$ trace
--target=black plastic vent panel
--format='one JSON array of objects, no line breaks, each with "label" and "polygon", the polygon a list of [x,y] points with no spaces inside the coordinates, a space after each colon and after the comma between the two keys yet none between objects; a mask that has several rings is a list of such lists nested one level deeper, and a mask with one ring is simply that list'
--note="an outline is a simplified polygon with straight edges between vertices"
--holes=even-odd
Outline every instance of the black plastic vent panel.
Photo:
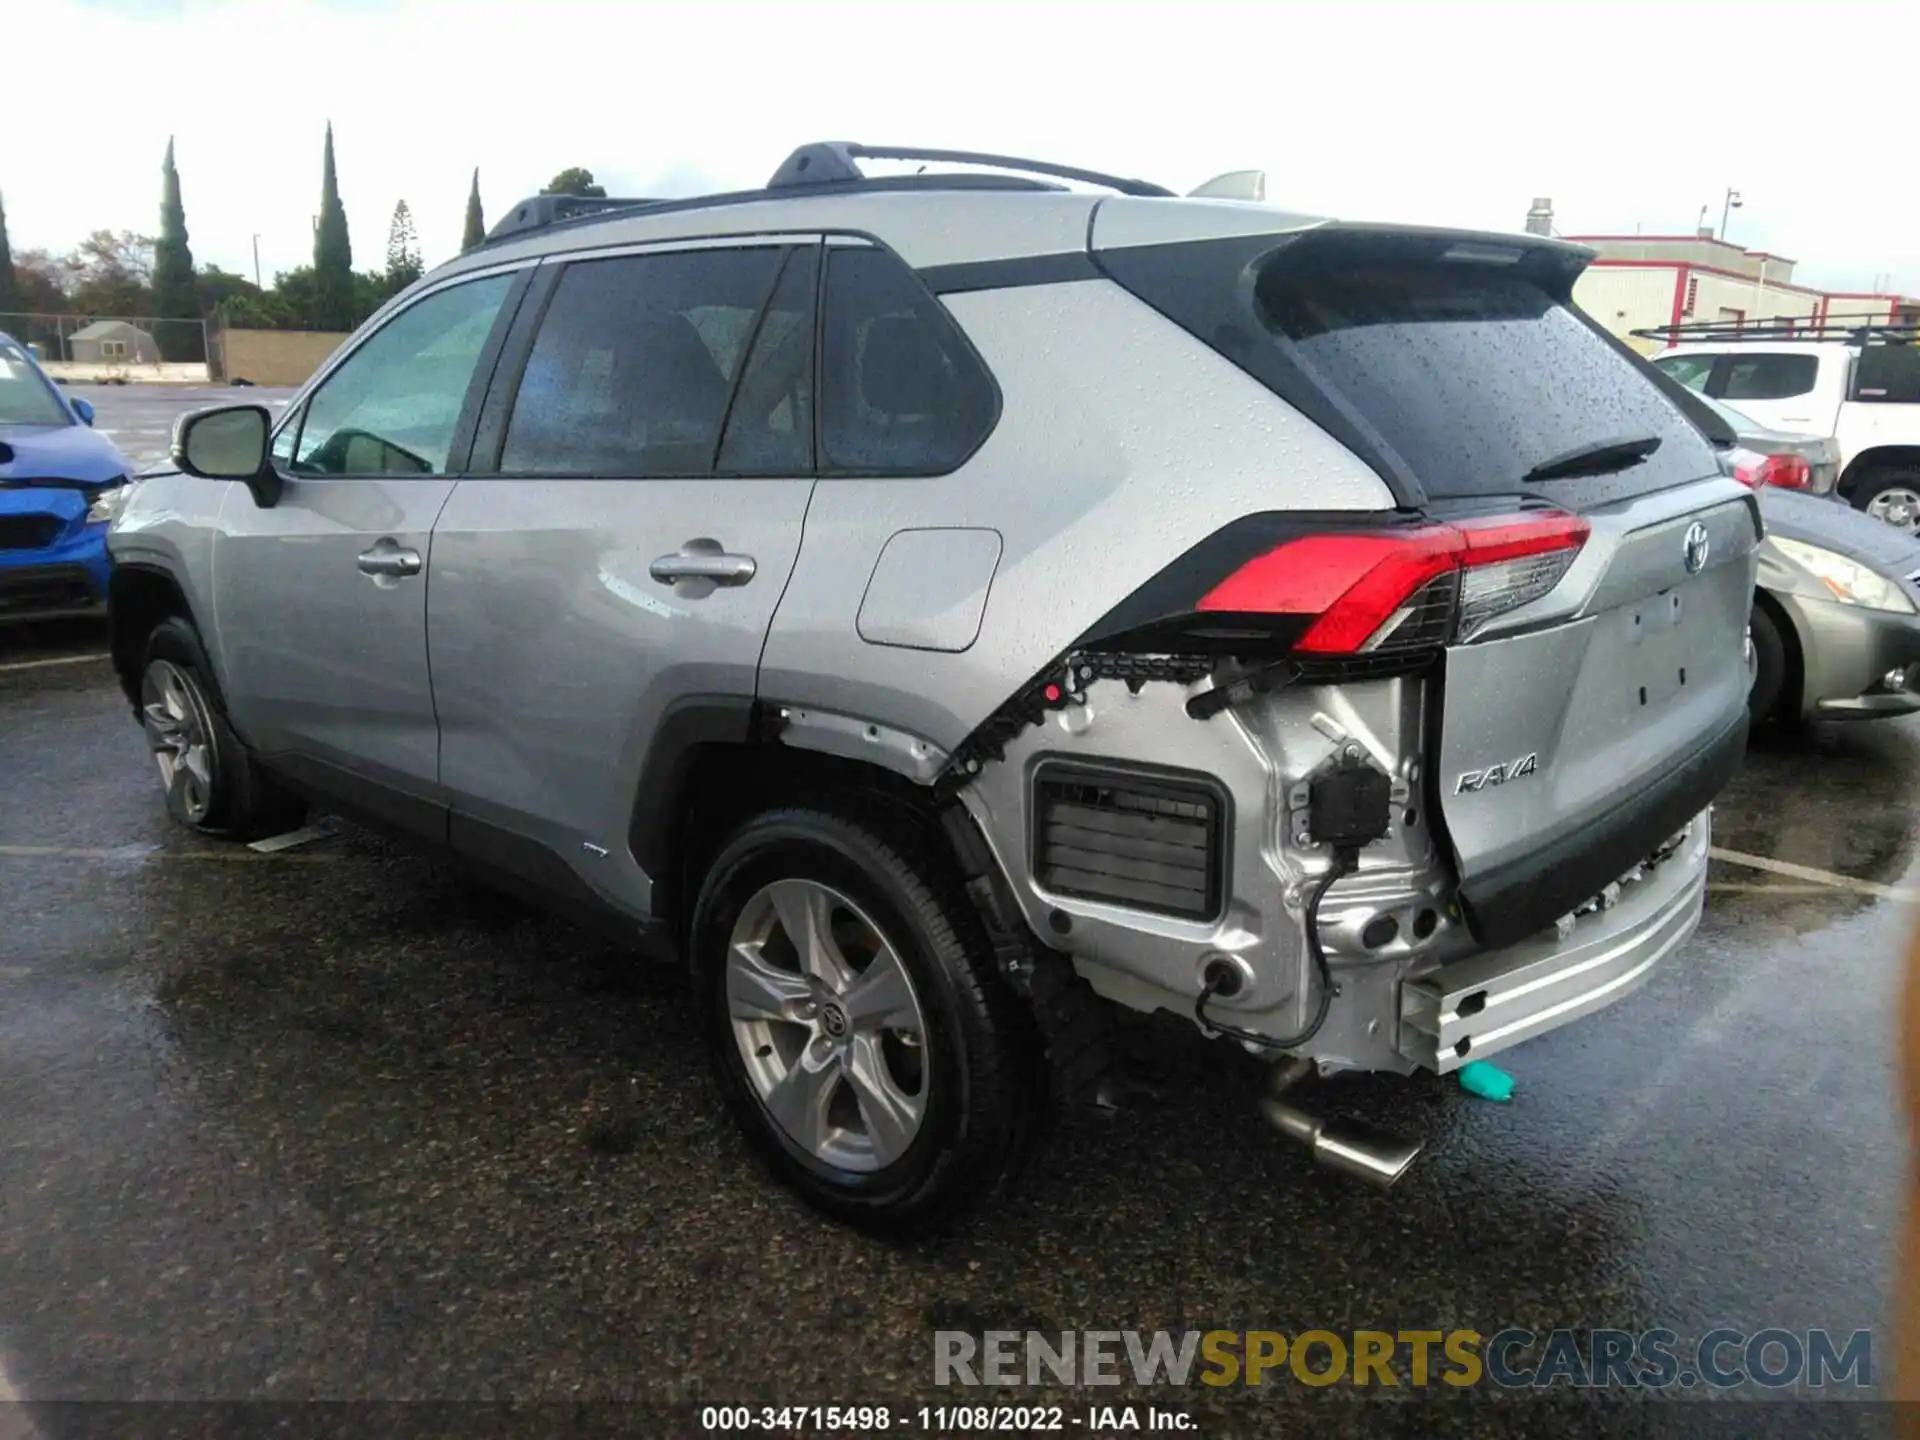
[{"label": "black plastic vent panel", "polygon": [[1049,892],[1190,919],[1211,919],[1221,911],[1226,809],[1220,796],[1206,786],[1112,772],[1052,767],[1041,770],[1035,779],[1035,878]]},{"label": "black plastic vent panel", "polygon": [[65,521],[58,516],[41,514],[0,515],[0,550],[28,550],[45,548],[51,545],[65,527]]}]

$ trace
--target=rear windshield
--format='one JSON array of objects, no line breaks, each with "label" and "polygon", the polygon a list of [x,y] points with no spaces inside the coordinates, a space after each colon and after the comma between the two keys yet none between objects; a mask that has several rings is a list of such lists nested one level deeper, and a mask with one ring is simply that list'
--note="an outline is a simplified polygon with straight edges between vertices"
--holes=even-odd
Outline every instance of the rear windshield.
[{"label": "rear windshield", "polygon": [[[1556,251],[1511,266],[1441,258],[1453,242],[1428,232],[1341,233],[1329,227],[1292,241],[1274,235],[1099,251],[1099,263],[1118,283],[1271,388],[1373,466],[1402,503],[1535,495],[1579,510],[1714,475],[1719,469],[1707,436],[1664,392],[1646,365],[1553,295],[1565,293],[1578,262]],[[1613,473],[1528,481],[1536,467],[1597,447],[1620,445],[1646,458]]]},{"label": "rear windshield", "polygon": [[[1426,264],[1333,269],[1268,266],[1255,288],[1268,325],[1295,348],[1299,359],[1400,457],[1434,498],[1578,490],[1583,505],[1681,483],[1716,472],[1710,444],[1666,397],[1578,316],[1527,279],[1483,266]],[[1643,462],[1612,475],[1522,483],[1534,468],[1592,444],[1650,438],[1661,443]]]}]

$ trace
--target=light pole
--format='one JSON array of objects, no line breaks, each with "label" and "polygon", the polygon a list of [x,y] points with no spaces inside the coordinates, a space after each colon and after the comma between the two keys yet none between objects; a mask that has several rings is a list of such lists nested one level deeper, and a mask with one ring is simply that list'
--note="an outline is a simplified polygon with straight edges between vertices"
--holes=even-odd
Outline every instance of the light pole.
[{"label": "light pole", "polygon": [[257,289],[263,288],[261,278],[261,271],[258,246],[259,234],[255,233],[252,237],[254,265]]},{"label": "light pole", "polygon": [[1740,192],[1730,187],[1725,193],[1723,205],[1723,214],[1719,232],[1719,238],[1724,241],[1731,208],[1741,208],[1743,203]]}]

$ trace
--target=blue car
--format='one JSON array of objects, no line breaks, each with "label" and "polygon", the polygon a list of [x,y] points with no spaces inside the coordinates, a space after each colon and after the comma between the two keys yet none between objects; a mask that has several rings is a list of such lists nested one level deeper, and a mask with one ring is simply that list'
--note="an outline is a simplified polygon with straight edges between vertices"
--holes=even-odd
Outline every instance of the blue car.
[{"label": "blue car", "polygon": [[65,397],[24,347],[0,332],[0,620],[103,613],[107,593],[108,559],[104,541],[108,526],[125,499],[130,482],[128,462],[108,438],[92,431],[93,409],[87,401]]}]

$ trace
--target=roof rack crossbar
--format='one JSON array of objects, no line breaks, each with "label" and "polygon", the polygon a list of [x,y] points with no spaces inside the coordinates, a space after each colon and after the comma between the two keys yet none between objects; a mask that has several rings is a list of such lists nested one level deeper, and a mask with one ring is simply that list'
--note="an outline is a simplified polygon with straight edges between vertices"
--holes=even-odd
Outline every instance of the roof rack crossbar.
[{"label": "roof rack crossbar", "polygon": [[1093,184],[1135,196],[1172,197],[1176,192],[1148,181],[1049,162],[982,152],[896,146],[873,146],[850,142],[820,142],[796,148],[768,183],[768,190],[836,182],[859,182],[867,178],[856,162],[864,158],[982,166]]},{"label": "roof rack crossbar", "polygon": [[1703,321],[1658,325],[1635,329],[1628,333],[1634,337],[1676,344],[1691,340],[1753,341],[1843,341],[1851,343],[1914,343],[1920,340],[1920,323],[1878,321],[1863,317],[1848,323],[1847,317],[1829,317],[1824,321],[1780,317],[1754,321]]}]

